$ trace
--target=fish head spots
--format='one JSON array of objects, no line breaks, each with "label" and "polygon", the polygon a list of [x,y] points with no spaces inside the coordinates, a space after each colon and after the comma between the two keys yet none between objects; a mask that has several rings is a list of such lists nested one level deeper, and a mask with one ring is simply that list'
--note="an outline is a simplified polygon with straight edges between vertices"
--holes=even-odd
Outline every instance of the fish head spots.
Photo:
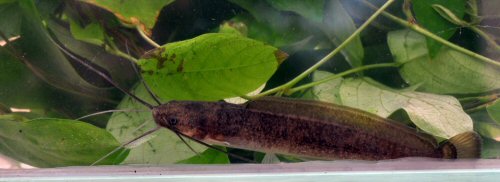
[{"label": "fish head spots", "polygon": [[210,108],[203,105],[203,102],[179,101],[172,101],[168,103],[158,106],[153,109],[153,116],[156,123],[161,126],[169,129],[173,131],[182,133],[188,136],[192,136],[197,138],[203,136],[206,130],[206,124],[207,120],[205,114],[209,112]]},{"label": "fish head spots", "polygon": [[182,104],[179,103],[175,101],[172,101],[172,102],[155,107],[152,111],[153,113],[153,117],[156,123],[161,126],[172,129],[174,129],[184,120],[189,120],[189,118],[192,114],[183,109]]}]

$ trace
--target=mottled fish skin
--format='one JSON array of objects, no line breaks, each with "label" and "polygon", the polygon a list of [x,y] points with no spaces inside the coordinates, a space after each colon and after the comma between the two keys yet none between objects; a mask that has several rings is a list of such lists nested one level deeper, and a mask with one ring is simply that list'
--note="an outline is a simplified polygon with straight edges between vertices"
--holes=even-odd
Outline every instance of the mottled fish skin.
[{"label": "mottled fish skin", "polygon": [[[295,114],[288,112],[275,112],[265,108],[257,108],[246,105],[239,105],[220,102],[173,101],[153,109],[153,115],[159,125],[209,143],[264,152],[278,153],[311,158],[331,160],[336,159],[350,159],[373,160],[391,159],[405,157],[425,157],[442,158],[442,152],[438,150],[435,141],[431,141],[428,136],[417,132],[413,129],[383,118],[355,109],[344,107],[339,109],[349,109],[347,113],[339,113],[328,108],[333,114]],[[308,105],[306,103],[303,107],[325,107],[331,104]],[[360,121],[350,122],[353,118]]]}]

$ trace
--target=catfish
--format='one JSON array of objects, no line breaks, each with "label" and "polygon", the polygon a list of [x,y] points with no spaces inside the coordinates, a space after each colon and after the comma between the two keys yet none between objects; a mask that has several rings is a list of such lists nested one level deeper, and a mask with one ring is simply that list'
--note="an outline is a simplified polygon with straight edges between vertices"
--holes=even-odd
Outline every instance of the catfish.
[{"label": "catfish", "polygon": [[205,143],[269,153],[274,153],[323,160],[349,159],[360,160],[379,160],[409,157],[424,157],[449,159],[470,158],[479,158],[481,151],[481,139],[479,135],[472,131],[461,133],[438,145],[435,139],[428,134],[417,132],[417,130],[392,120],[388,119],[357,109],[344,106],[317,101],[292,99],[280,97],[265,97],[243,104],[234,104],[223,102],[178,101],[172,101],[152,108],[153,117],[158,125]]},{"label": "catfish", "polygon": [[243,104],[234,104],[223,102],[181,101],[172,101],[162,104],[158,98],[150,91],[148,86],[144,84],[150,94],[159,105],[155,106],[139,98],[118,85],[109,77],[81,59],[63,46],[58,41],[51,39],[61,51],[92,71],[96,73],[120,90],[142,104],[151,109],[157,127],[126,143],[97,160],[93,165],[124,147],[138,141],[163,127],[175,132],[183,142],[181,135],[213,149],[235,156],[209,144],[212,144],[264,152],[282,154],[308,158],[329,160],[342,159],[376,160],[391,159],[406,157],[426,157],[452,159],[463,158],[480,158],[482,141],[479,135],[472,131],[461,133],[438,145],[436,141],[432,136],[418,132],[414,129],[402,124],[358,109],[317,101],[301,100],[279,97],[265,97]]}]

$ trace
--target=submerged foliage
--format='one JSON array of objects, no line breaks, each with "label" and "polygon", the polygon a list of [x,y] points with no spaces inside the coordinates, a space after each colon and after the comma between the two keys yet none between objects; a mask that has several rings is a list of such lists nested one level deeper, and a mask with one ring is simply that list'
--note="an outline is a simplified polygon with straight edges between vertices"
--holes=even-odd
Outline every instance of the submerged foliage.
[{"label": "submerged foliage", "polygon": [[[500,61],[499,47],[496,41],[498,33],[497,23],[477,17],[498,16],[489,2],[438,0],[396,1],[375,18],[368,18],[386,1],[300,0],[237,0],[215,1],[187,0],[159,0],[146,5],[141,1],[101,1],[97,0],[63,1],[44,0],[34,1],[0,0],[0,71],[0,153],[34,166],[45,167],[76,165],[89,165],[114,149],[156,126],[147,107],[127,96],[97,74],[80,64],[75,58],[85,60],[120,86],[152,104],[154,100],[139,81],[138,73],[163,103],[172,100],[193,100],[216,101],[234,97],[255,98],[266,95],[276,95],[324,101],[360,109],[397,120],[444,140],[466,131],[474,130],[484,137],[483,158],[497,158],[500,138]],[[191,141],[187,141],[199,154],[193,153],[176,134],[166,130],[161,130],[151,137],[110,156],[98,164],[116,164],[227,163],[242,162],[224,154]],[[262,153],[227,148],[222,150],[256,159],[262,159]],[[73,118],[109,109],[129,110],[77,120]],[[247,94],[265,85],[262,93],[252,96]],[[278,156],[281,161],[297,161],[291,156]],[[60,45],[75,57],[61,51]],[[135,74],[136,64],[142,70]]]}]

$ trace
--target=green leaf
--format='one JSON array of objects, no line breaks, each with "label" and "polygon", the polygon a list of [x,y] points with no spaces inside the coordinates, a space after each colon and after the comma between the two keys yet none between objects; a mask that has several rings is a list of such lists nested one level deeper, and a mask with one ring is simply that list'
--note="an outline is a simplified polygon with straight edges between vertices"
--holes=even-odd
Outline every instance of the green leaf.
[{"label": "green leaf", "polygon": [[[192,157],[196,155],[180,140],[176,134],[166,129],[162,129],[154,133],[154,138],[151,138],[138,146],[131,148],[130,153],[123,163],[126,164],[172,164]],[[146,107],[127,96],[122,101],[116,109],[131,109],[139,111],[121,112],[114,113],[111,117],[106,129],[122,143],[125,143],[137,137],[147,131],[156,127],[157,126],[152,117],[151,111]],[[139,86],[132,90],[132,92],[139,97],[151,103],[153,103],[151,98],[144,87]],[[196,143],[185,140],[197,151],[202,151],[206,149],[206,147]]]},{"label": "green leaf", "polygon": [[[309,38],[307,33],[311,30],[309,26],[304,25],[304,23],[298,17],[282,14],[278,14],[276,10],[272,9],[264,9],[259,11],[255,10],[257,15],[245,13],[237,15],[229,21],[230,24],[239,26],[236,28],[243,34],[247,37],[260,41],[264,42],[275,47],[285,47],[304,40]],[[270,13],[277,16],[277,17],[260,20],[257,18],[261,14],[268,14]],[[308,45],[306,46],[301,46],[300,48],[301,50],[308,49],[313,49]],[[284,18],[288,21],[283,21]]]},{"label": "green leaf", "polygon": [[474,121],[474,130],[484,137],[485,137],[496,140],[500,140],[500,125],[492,119],[488,113],[485,109],[484,109],[476,111],[470,114],[471,117]]},{"label": "green leaf", "polygon": [[[338,46],[351,35],[356,30],[356,26],[346,10],[340,1],[338,0],[327,1],[326,5],[325,16],[323,21],[323,25],[319,27],[323,30],[323,31],[330,39],[332,43]],[[360,37],[356,36],[341,52],[349,63],[354,67],[358,67],[362,65],[362,61],[364,56],[364,51]]]},{"label": "green leaf", "polygon": [[[467,4],[467,0],[416,0],[412,2],[413,11],[417,20],[418,25],[419,24],[431,32],[439,36],[444,39],[449,39],[455,32],[460,26],[455,25],[444,18],[436,11],[434,10],[433,5],[440,5],[446,8],[457,17],[461,19],[464,17]],[[427,46],[431,57],[436,56],[441,49],[442,45],[433,39],[427,38]]]},{"label": "green leaf", "polygon": [[276,47],[282,48],[286,47],[288,52],[292,53],[299,50],[312,50],[317,43],[309,43],[312,36],[310,35],[321,36],[321,31],[311,28],[315,25],[308,21],[304,21],[302,17],[287,13],[284,13],[274,8],[265,0],[227,0],[230,2],[238,5],[249,13],[243,13],[236,16],[229,21],[234,22],[243,22],[248,28],[248,32],[247,37],[264,42]]},{"label": "green leaf", "polygon": [[[16,51],[17,58],[27,66],[36,76],[55,87],[70,92],[88,96],[91,95],[106,95],[110,93],[91,84],[82,78],[70,62],[51,40],[51,37],[44,24],[46,22],[41,19],[39,13],[36,8],[34,2],[30,1],[19,1],[20,6],[24,16],[21,27],[21,38],[18,40],[12,43],[12,45]],[[64,75],[63,79],[60,78]]]},{"label": "green leaf", "polygon": [[266,153],[262,159],[261,163],[264,164],[274,164],[279,163],[281,162],[277,155],[273,153]]},{"label": "green leaf", "polygon": [[244,95],[256,89],[267,81],[276,70],[278,66],[286,57],[286,55],[273,47],[260,42],[237,35],[221,33],[211,33],[202,35],[193,39],[167,44],[145,54],[139,63],[145,80],[159,97],[163,98],[183,100],[216,100]]},{"label": "green leaf", "polygon": [[[316,100],[338,104],[342,103],[339,93],[340,91],[340,87],[343,80],[342,78],[338,78],[315,86],[311,89],[312,95],[313,93],[313,98]],[[313,77],[312,81],[318,81],[330,76],[334,75],[335,74],[329,72],[323,71],[317,71],[313,72]]]},{"label": "green leaf", "polygon": [[[19,7],[17,3],[10,3],[4,4],[2,3],[4,2],[0,3],[0,14],[3,16],[0,16],[0,30],[3,34],[9,38],[13,36],[16,36],[20,34],[21,25],[22,19],[22,12]],[[0,40],[3,40],[3,37],[0,37]]]},{"label": "green leaf", "polygon": [[81,0],[81,1],[95,5],[105,9],[111,12],[117,16],[122,22],[129,24],[135,25],[139,25],[143,31],[150,33],[150,31],[155,24],[161,9],[165,6],[175,1],[173,0],[157,0],[146,2],[139,0],[113,1],[105,0]]},{"label": "green leaf", "polygon": [[325,0],[305,0],[307,1],[301,0],[267,0],[267,2],[275,8],[279,10],[286,11],[291,11],[296,13],[302,16],[318,23],[321,23],[323,20],[323,13]]},{"label": "green leaf", "polygon": [[465,27],[469,26],[469,23],[456,16],[452,11],[443,6],[438,4],[437,4],[432,5],[432,6],[436,12],[437,12],[444,18],[453,24]]},{"label": "green leaf", "polygon": [[[64,43],[64,47],[73,53],[92,62],[95,67],[103,68],[103,71],[117,83],[120,85],[129,85],[137,79],[135,74],[129,74],[133,71],[129,64],[121,58],[105,50],[102,45],[90,44],[91,42],[98,43],[103,40],[93,39],[91,33],[85,35],[80,35],[83,41],[80,41],[76,39],[71,31],[66,26],[55,21],[47,20],[47,26],[51,31],[56,39],[60,42]],[[104,80],[99,76],[92,73],[88,73],[80,74],[83,80],[92,80],[90,82],[94,85],[101,87],[104,85],[108,85],[108,82]],[[97,97],[102,98],[102,93]],[[101,26],[94,22],[95,26]],[[104,33],[102,38],[104,39]],[[80,66],[74,66],[77,68]],[[90,36],[86,38],[85,36]]]},{"label": "green leaf", "polygon": [[81,27],[78,23],[73,20],[70,20],[70,27],[71,33],[75,39],[97,45],[103,45],[104,43],[104,37],[105,35],[103,27],[99,24],[95,22],[93,22],[89,24],[84,27]]},{"label": "green leaf", "polygon": [[4,47],[0,47],[0,67],[2,70],[0,73],[0,82],[2,85],[0,88],[0,103],[8,106],[20,108],[44,108],[46,106],[49,95],[47,93],[47,87],[42,80],[38,79],[23,64],[12,57],[5,51],[7,51]]},{"label": "green leaf", "polygon": [[243,36],[247,36],[248,32],[248,29],[244,22],[238,22],[232,21],[230,22],[226,22],[220,25],[218,33],[227,33],[239,35]]},{"label": "green leaf", "polygon": [[474,129],[483,136],[499,141],[500,141],[500,125],[496,124],[497,123],[485,122],[474,122]]},{"label": "green leaf", "polygon": [[[28,108],[32,111],[28,114],[30,118],[41,117],[77,117],[88,113],[89,108],[95,110],[97,102],[84,96],[88,96],[92,93],[82,93],[82,95],[77,97],[73,94],[69,94],[66,90],[58,89],[53,87],[43,80],[36,76],[39,72],[32,73],[36,68],[27,66],[16,57],[9,53],[9,47],[0,47],[0,67],[2,71],[0,71],[0,82],[2,85],[0,88],[0,103],[8,107],[21,108]],[[102,99],[105,94],[100,94],[94,98]],[[82,92],[87,91],[84,89],[77,89]],[[67,77],[59,77],[60,80]],[[50,69],[57,69],[55,66]],[[43,63],[48,64],[48,62]],[[31,66],[32,64],[27,64]]]},{"label": "green leaf", "polygon": [[430,134],[443,138],[449,138],[466,131],[472,131],[473,127],[472,120],[462,109],[457,99],[450,96],[440,95],[404,90],[395,90],[382,85],[368,78],[362,78],[358,79],[347,79],[342,82],[339,95],[343,105],[349,106],[371,112],[383,117],[387,117],[392,113],[402,108],[408,115],[411,120],[417,127]]},{"label": "green leaf", "polygon": [[[23,33],[32,28],[30,35],[23,36],[10,44],[16,48],[14,52],[9,46],[0,47],[0,82],[2,86],[0,90],[0,104],[10,107],[19,108],[28,108],[32,111],[28,114],[30,118],[43,117],[62,118],[74,118],[103,109],[104,104],[109,108],[109,103],[121,99],[121,95],[111,95],[115,90],[109,89],[109,83],[102,79],[97,75],[87,71],[77,64],[73,64],[55,48],[53,42],[45,38],[45,34],[38,32],[31,26],[24,26]],[[130,73],[131,69],[129,64],[124,64],[123,59],[111,55],[101,48],[73,39],[67,28],[62,26],[53,26],[52,21],[46,21],[46,24],[54,35],[70,50],[82,57],[86,57],[95,64],[105,69],[107,75],[113,77],[115,81],[121,85],[130,85],[131,79],[136,80],[136,75]],[[86,121],[103,127],[110,116],[93,117]],[[24,53],[26,60],[21,60],[11,52]],[[129,73],[122,70],[130,70]],[[52,79],[41,79],[48,77]]]},{"label": "green leaf", "polygon": [[489,115],[496,123],[500,124],[500,99],[495,100],[492,104],[487,106],[486,109]]},{"label": "green leaf", "polygon": [[493,140],[489,139],[484,139],[483,141],[483,145],[481,153],[481,158],[489,158],[496,159],[500,158],[500,142],[498,141]]},{"label": "green leaf", "polygon": [[400,72],[404,79],[411,85],[417,85],[422,84],[419,88],[420,91],[442,94],[468,94],[488,92],[500,88],[500,67],[476,59],[444,46],[433,59],[427,51],[425,38],[421,35],[415,32],[407,30],[396,31],[390,32],[388,36],[388,43],[396,62],[405,63],[401,68]]},{"label": "green leaf", "polygon": [[221,152],[210,148],[199,154],[188,159],[177,162],[177,163],[182,164],[229,164],[230,162],[228,157],[227,154]]},{"label": "green leaf", "polygon": [[[288,22],[262,22],[255,19],[245,14],[243,14],[232,19],[232,21],[239,22],[246,24],[248,28],[248,32],[247,37],[260,41],[264,42],[276,47],[285,47],[304,40],[307,40],[307,36],[306,32],[303,27],[298,24],[299,22],[292,18],[283,16],[282,18],[286,18],[291,20],[292,22],[286,21]],[[311,49],[309,45],[305,46],[301,46],[299,50]]]},{"label": "green leaf", "polygon": [[0,0],[0,4],[8,3],[12,3],[17,1],[19,0]]},{"label": "green leaf", "polygon": [[[120,146],[120,145],[112,135],[106,131],[102,129],[86,123],[74,120],[49,118],[30,120],[14,115],[2,115],[0,118],[0,152],[21,162],[38,167],[53,167],[83,165],[89,165],[96,161],[101,157]],[[113,164],[120,163],[127,154],[128,150],[122,150],[107,158],[99,164]]]},{"label": "green leaf", "polygon": [[275,20],[281,18],[280,13],[279,11],[273,8],[270,4],[266,2],[268,0],[227,0],[230,2],[237,5],[242,8],[249,12],[252,16],[254,16],[257,21],[262,22],[277,22],[273,20]]}]

